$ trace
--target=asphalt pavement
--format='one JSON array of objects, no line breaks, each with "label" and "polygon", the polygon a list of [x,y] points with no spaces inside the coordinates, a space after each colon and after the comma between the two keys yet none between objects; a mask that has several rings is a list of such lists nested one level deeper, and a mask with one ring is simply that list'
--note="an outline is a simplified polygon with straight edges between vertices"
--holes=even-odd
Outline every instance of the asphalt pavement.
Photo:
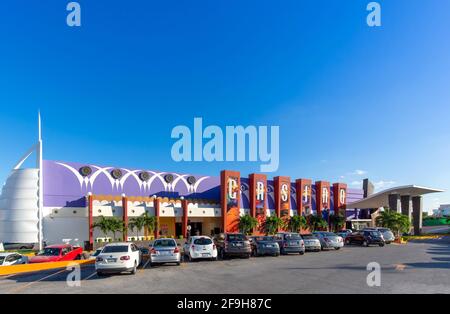
[{"label": "asphalt pavement", "polygon": [[[315,253],[308,253],[303,256],[297,255],[252,258],[248,260],[236,259],[214,262],[202,262],[184,263],[180,266],[169,265],[152,268],[148,265],[143,265],[135,276],[124,274],[105,277],[98,277],[93,266],[83,267],[80,271],[80,286],[67,283],[67,278],[78,278],[72,269],[66,269],[4,277],[0,277],[0,293],[20,293],[41,294],[58,293],[79,294],[86,293],[181,294],[275,294],[336,293],[352,294],[393,293],[450,293],[450,236],[441,239],[410,242],[406,245],[389,245],[385,247],[364,247],[350,246],[337,251],[333,250]],[[376,262],[381,266],[379,286],[369,286],[367,282],[368,275],[373,280],[373,268],[367,269],[368,264]]]}]

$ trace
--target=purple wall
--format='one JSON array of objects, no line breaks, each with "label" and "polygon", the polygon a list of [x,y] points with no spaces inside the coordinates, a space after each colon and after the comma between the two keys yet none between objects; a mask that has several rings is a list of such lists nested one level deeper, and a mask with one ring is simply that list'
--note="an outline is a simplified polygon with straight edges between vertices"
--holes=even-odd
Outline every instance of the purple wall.
[{"label": "purple wall", "polygon": [[[112,195],[119,196],[123,194],[130,196],[140,196],[149,197],[154,195],[175,198],[182,197],[214,200],[220,203],[220,176],[207,176],[193,175],[197,181],[193,186],[187,182],[187,178],[192,175],[167,172],[119,168],[123,174],[121,180],[115,180],[110,174],[116,167],[104,167],[83,164],[51,161],[44,161],[43,175],[44,179],[44,206],[67,207],[86,207],[86,196],[89,192],[99,195]],[[244,177],[241,181],[242,191],[241,208],[250,208],[249,179]],[[274,180],[268,180],[268,209],[275,209],[274,186]],[[363,191],[358,189],[348,189],[347,197],[348,203],[363,199]],[[291,183],[291,208],[296,209],[296,194],[295,183]],[[92,169],[92,173],[86,177],[81,176],[79,169],[87,165]],[[150,178],[146,183],[140,179],[139,174],[144,171],[150,173]],[[312,211],[316,210],[315,193],[315,186],[312,186]],[[168,174],[173,174],[174,180],[172,184],[167,184],[163,177]],[[334,200],[331,193],[331,200]]]}]

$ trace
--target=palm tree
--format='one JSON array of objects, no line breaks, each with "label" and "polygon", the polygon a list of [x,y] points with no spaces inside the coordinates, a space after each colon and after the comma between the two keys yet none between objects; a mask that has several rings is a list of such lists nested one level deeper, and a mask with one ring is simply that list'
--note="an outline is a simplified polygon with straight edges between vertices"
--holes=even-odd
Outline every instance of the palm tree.
[{"label": "palm tree", "polygon": [[110,219],[103,216],[101,216],[100,220],[95,222],[92,226],[93,229],[97,228],[101,230],[102,234],[106,237],[111,230],[111,223]]},{"label": "palm tree", "polygon": [[334,227],[332,228],[336,231],[338,231],[344,227],[346,222],[346,218],[343,216],[339,214],[333,214],[329,216],[330,225]]},{"label": "palm tree", "polygon": [[297,232],[301,229],[305,229],[307,226],[307,221],[305,217],[300,215],[295,215],[291,217],[288,224],[289,224],[289,228],[290,228],[292,232]]},{"label": "palm tree", "polygon": [[116,234],[119,232],[124,232],[126,229],[125,222],[120,219],[116,217],[110,217],[110,232],[114,233],[113,234],[113,241],[116,241]]},{"label": "palm tree", "polygon": [[158,222],[157,217],[153,216],[150,216],[148,212],[146,211],[143,215],[144,224],[143,227],[147,229],[150,234],[153,234],[156,229],[158,225]]},{"label": "palm tree", "polygon": [[391,211],[388,207],[376,218],[376,224],[379,226],[391,229],[399,238],[402,233],[410,232],[411,227],[411,223],[408,216],[400,214],[395,211]]},{"label": "palm tree", "polygon": [[144,216],[145,214],[142,215],[138,217],[135,217],[131,218],[128,224],[129,229],[133,232],[136,228],[136,234],[138,240],[139,238],[139,232],[143,229],[145,225],[146,219]]},{"label": "palm tree", "polygon": [[267,217],[265,222],[264,224],[264,228],[266,232],[267,235],[273,235],[282,227],[284,222],[283,221],[282,219],[276,216],[270,216],[268,217]]},{"label": "palm tree", "polygon": [[329,226],[327,221],[326,221],[321,217],[313,215],[309,215],[307,218],[308,224],[312,232],[316,231],[317,230],[327,229],[328,227]]},{"label": "palm tree", "polygon": [[239,222],[239,230],[246,235],[249,235],[252,231],[253,229],[257,227],[258,223],[258,220],[250,215],[246,214],[246,215],[240,217]]}]

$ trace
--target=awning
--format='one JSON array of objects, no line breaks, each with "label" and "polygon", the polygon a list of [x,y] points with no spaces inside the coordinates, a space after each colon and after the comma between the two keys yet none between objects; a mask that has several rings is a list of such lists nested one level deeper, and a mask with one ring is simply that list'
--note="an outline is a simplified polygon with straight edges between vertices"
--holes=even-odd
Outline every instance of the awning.
[{"label": "awning", "polygon": [[407,185],[388,189],[374,194],[364,199],[348,204],[346,208],[351,209],[359,208],[357,209],[367,209],[385,207],[389,207],[389,195],[394,194],[404,195],[408,195],[412,197],[425,195],[425,194],[445,192],[443,190],[424,187],[420,186],[412,185]]}]

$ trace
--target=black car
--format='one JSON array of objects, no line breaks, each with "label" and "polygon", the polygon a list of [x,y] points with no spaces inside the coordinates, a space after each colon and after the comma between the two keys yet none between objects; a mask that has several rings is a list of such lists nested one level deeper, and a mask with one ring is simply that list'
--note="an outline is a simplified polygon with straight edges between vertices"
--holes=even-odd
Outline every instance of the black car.
[{"label": "black car", "polygon": [[375,230],[363,230],[365,231],[361,231],[350,234],[345,238],[345,244],[348,245],[352,244],[356,244],[368,247],[368,246],[373,245],[378,245],[382,248],[385,244],[385,241],[382,235],[379,231]]}]

